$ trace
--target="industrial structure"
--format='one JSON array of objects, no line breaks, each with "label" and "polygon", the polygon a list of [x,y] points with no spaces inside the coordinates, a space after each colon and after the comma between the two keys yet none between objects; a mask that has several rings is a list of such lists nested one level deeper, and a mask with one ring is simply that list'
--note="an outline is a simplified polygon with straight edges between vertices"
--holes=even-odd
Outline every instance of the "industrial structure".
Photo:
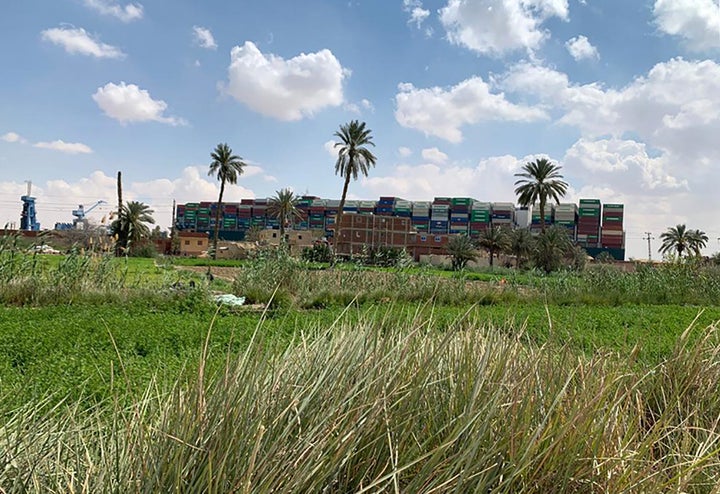
[{"label": "industrial structure", "polygon": [[55,230],[87,229],[89,224],[86,215],[102,204],[107,204],[107,202],[103,200],[99,200],[91,206],[85,209],[83,204],[78,205],[78,208],[71,211],[73,218],[72,223],[55,223]]},{"label": "industrial structure", "polygon": [[31,196],[32,182],[30,181],[26,181],[27,187],[27,191],[26,195],[21,196],[22,206],[20,229],[24,231],[40,231],[40,224],[37,220],[36,215],[35,202],[36,198]]},{"label": "industrial structure", "polygon": [[[510,202],[485,202],[465,197],[437,197],[432,201],[408,201],[397,197],[385,196],[376,201],[347,201],[343,211],[341,231],[337,244],[338,252],[347,254],[355,253],[361,245],[404,247],[414,252],[416,257],[425,253],[442,253],[450,235],[464,234],[477,239],[481,232],[491,227],[528,228],[535,233],[540,232],[540,216],[537,208],[517,208]],[[566,227],[570,238],[594,257],[605,251],[618,261],[625,259],[625,236],[623,228],[624,208],[621,204],[603,204],[597,199],[581,199],[578,205],[571,203],[547,204],[545,214],[545,224]],[[267,213],[269,199],[244,199],[239,203],[223,203],[220,218],[220,239],[232,241],[243,240],[250,229],[280,229],[278,220]],[[332,241],[340,201],[302,195],[297,204],[299,214],[288,227],[294,230],[317,230]],[[210,234],[214,231],[217,202],[201,202],[177,205],[174,223],[177,230]]]}]

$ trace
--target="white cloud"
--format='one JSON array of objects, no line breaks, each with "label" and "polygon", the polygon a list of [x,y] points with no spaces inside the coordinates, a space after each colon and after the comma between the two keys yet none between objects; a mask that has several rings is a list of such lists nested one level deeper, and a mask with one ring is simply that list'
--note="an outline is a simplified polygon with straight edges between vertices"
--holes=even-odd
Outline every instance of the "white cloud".
[{"label": "white cloud", "polygon": [[403,10],[411,15],[408,21],[409,25],[410,24],[414,23],[419,30],[422,26],[423,22],[428,18],[430,14],[429,10],[423,8],[422,1],[420,0],[403,0]]},{"label": "white cloud", "polygon": [[448,159],[448,155],[439,150],[436,146],[432,148],[427,148],[422,150],[422,158],[436,164],[445,164]]},{"label": "white cloud", "polygon": [[694,51],[720,50],[720,3],[716,0],[656,0],[653,9],[653,13],[658,29],[666,34],[683,37],[688,48]]},{"label": "white cloud", "polygon": [[344,103],[343,108],[347,111],[360,115],[363,113],[363,110],[366,110],[372,113],[375,111],[374,105],[370,101],[366,99],[362,99],[359,103]]},{"label": "white cloud", "polygon": [[463,46],[480,54],[498,55],[517,50],[534,51],[551,35],[540,27],[547,18],[556,17],[564,20],[568,18],[568,0],[448,0],[447,5],[440,10],[440,19],[447,32],[447,37],[452,43]]},{"label": "white cloud", "polygon": [[58,151],[69,154],[90,154],[94,152],[90,147],[82,143],[75,143],[65,142],[61,140],[57,140],[50,142],[37,142],[33,147]]},{"label": "white cloud", "polygon": [[213,36],[212,32],[207,28],[202,27],[198,26],[194,26],[193,29],[194,40],[197,44],[203,48],[210,49],[217,49],[217,45]]},{"label": "white cloud", "polygon": [[398,153],[400,157],[405,158],[411,156],[413,152],[410,148],[402,146],[398,148]]},{"label": "white cloud", "polygon": [[640,188],[647,190],[687,188],[688,184],[686,180],[679,180],[670,173],[672,166],[667,155],[652,157],[648,154],[645,144],[631,140],[612,138],[595,140],[580,139],[566,152],[564,160],[566,167],[584,175],[591,174],[593,178],[585,177],[588,182],[596,184],[604,182],[611,182],[614,189],[621,189],[630,194]]},{"label": "white cloud", "polygon": [[153,100],[148,91],[140,88],[136,85],[122,82],[119,85],[110,82],[97,90],[92,97],[106,115],[124,124],[135,122],[154,121],[176,125],[183,125],[187,123],[181,118],[164,116],[167,105],[163,100]]},{"label": "white cloud", "polygon": [[455,143],[462,141],[462,133],[460,129],[463,125],[477,123],[483,121],[508,121],[529,122],[547,118],[545,111],[539,108],[517,105],[508,101],[502,93],[492,94],[488,85],[479,77],[474,77],[461,82],[449,89],[434,87],[426,89],[419,89],[408,83],[400,84],[396,99],[395,119],[403,126],[422,131],[427,135],[433,135]]},{"label": "white cloud", "polygon": [[144,12],[142,4],[130,3],[123,6],[119,5],[115,0],[84,0],[84,4],[88,7],[93,9],[101,14],[115,17],[124,22],[130,22],[136,20],[142,19]]},{"label": "white cloud", "polygon": [[388,195],[399,196],[409,200],[418,200],[427,201],[436,196],[472,197],[480,200],[491,201],[511,201],[514,196],[512,174],[516,172],[529,157],[521,160],[512,156],[506,155],[484,159],[474,166],[468,166],[457,164],[442,167],[435,164],[425,164],[414,166],[404,164],[393,167],[389,175],[365,178],[361,179],[361,186],[365,191],[364,196],[377,196]]},{"label": "white cloud", "polygon": [[124,58],[125,54],[119,49],[115,47],[101,42],[90,35],[82,28],[76,28],[63,27],[44,30],[41,34],[42,39],[63,47],[68,53],[73,54],[77,53],[85,55],[93,56],[97,58],[112,58],[117,59]]},{"label": "white cloud", "polygon": [[599,54],[597,48],[591,44],[585,36],[580,35],[572,38],[565,43],[566,48],[573,58],[577,61],[584,59],[599,59]]},{"label": "white cloud", "polygon": [[335,160],[337,160],[338,154],[338,148],[335,147],[335,142],[337,141],[330,140],[326,142],[325,142],[323,146],[323,147],[328,154]]},{"label": "white cloud", "polygon": [[23,138],[23,137],[18,134],[14,132],[7,132],[7,133],[1,136],[0,135],[0,139],[6,142],[11,143],[23,143],[27,141]]},{"label": "white cloud", "polygon": [[688,61],[678,58],[655,65],[646,76],[638,77],[622,89],[606,88],[598,84],[579,85],[570,83],[567,75],[551,69],[524,64],[514,66],[497,84],[506,90],[536,97],[559,112],[559,122],[579,128],[586,137],[599,137],[609,135],[619,138],[630,132],[652,148],[671,153],[673,157],[685,163],[696,161],[700,165],[706,166],[720,159],[720,149],[717,145],[717,137],[720,133],[720,65],[712,60]]},{"label": "white cloud", "polygon": [[324,49],[316,53],[302,54],[287,60],[272,54],[265,55],[251,42],[247,41],[242,47],[236,45],[231,52],[231,62],[228,69],[229,81],[223,90],[254,111],[283,121],[295,121],[310,116],[327,107],[336,107],[343,104],[343,82],[349,73],[340,63],[330,50]]}]

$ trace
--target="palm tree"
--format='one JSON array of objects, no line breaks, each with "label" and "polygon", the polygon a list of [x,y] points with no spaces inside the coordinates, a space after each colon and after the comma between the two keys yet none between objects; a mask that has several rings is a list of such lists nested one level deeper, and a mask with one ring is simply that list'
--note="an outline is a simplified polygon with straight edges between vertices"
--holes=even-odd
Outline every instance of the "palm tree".
[{"label": "palm tree", "polygon": [[539,207],[541,231],[545,232],[545,208],[548,197],[559,203],[560,198],[566,194],[568,184],[562,180],[562,175],[558,172],[562,167],[558,166],[547,159],[543,158],[539,158],[532,162],[527,163],[522,167],[523,172],[514,175],[521,178],[515,182],[516,187],[515,192],[518,196],[518,201],[521,206],[530,206],[539,200]]},{"label": "palm tree", "polygon": [[374,166],[377,159],[366,146],[374,146],[371,134],[371,130],[366,128],[366,123],[355,120],[341,126],[339,131],[333,135],[341,140],[334,144],[335,149],[339,147],[337,160],[335,166],[335,173],[341,175],[344,179],[343,189],[336,219],[335,238],[339,239],[340,227],[349,184],[351,177],[356,180],[359,174],[368,175],[370,167]]},{"label": "palm tree", "polygon": [[270,216],[277,218],[280,224],[280,233],[281,241],[285,240],[285,225],[290,222],[293,218],[301,218],[300,212],[297,208],[298,199],[290,188],[286,188],[276,191],[276,196],[270,199],[268,203],[267,211]]},{"label": "palm tree", "polygon": [[154,212],[149,206],[141,202],[133,201],[128,201],[122,208],[118,218],[111,224],[112,233],[117,236],[119,250],[128,252],[144,238],[148,238],[151,233],[147,224],[154,224],[156,220],[151,216]]},{"label": "palm tree", "polygon": [[709,239],[705,232],[697,229],[689,231],[690,241],[690,251],[696,256],[701,256],[701,250],[706,247],[707,243]]},{"label": "palm tree", "polygon": [[564,227],[558,226],[552,226],[535,238],[535,246],[533,252],[533,260],[536,267],[544,269],[548,273],[560,268],[562,264],[563,257],[569,252],[572,247],[572,243],[568,231]]},{"label": "palm tree", "polygon": [[509,250],[516,258],[516,268],[520,267],[522,260],[530,255],[534,246],[534,238],[528,228],[515,228],[510,234],[510,243]]},{"label": "palm tree", "polygon": [[674,251],[678,254],[678,258],[682,258],[683,253],[692,253],[699,255],[701,249],[707,245],[708,238],[704,231],[688,229],[685,224],[679,224],[675,227],[671,227],[660,236],[662,243],[659,251],[663,254],[668,254]]},{"label": "palm tree", "polygon": [[494,259],[494,255],[496,252],[500,252],[508,248],[510,244],[509,236],[503,228],[490,226],[491,227],[481,232],[478,239],[478,245],[486,250],[489,255],[489,261],[490,267],[493,267]]},{"label": "palm tree", "polygon": [[476,259],[476,255],[475,246],[472,240],[466,235],[452,235],[449,240],[446,248],[448,253],[451,257],[452,267],[453,271],[459,271],[465,268],[468,262]]},{"label": "palm tree", "polygon": [[225,143],[217,144],[215,149],[211,154],[212,161],[209,166],[209,170],[208,175],[216,177],[221,183],[215,218],[215,224],[213,248],[213,259],[216,259],[220,222],[220,217],[222,210],[222,201],[226,183],[232,184],[236,184],[239,176],[244,172],[244,168],[246,164],[241,157],[234,155],[231,148]]}]

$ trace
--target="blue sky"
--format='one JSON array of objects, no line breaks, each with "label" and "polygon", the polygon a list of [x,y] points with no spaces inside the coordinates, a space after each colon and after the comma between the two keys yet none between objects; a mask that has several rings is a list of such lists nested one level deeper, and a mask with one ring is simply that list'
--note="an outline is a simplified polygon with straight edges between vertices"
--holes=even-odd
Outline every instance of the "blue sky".
[{"label": "blue sky", "polygon": [[[719,251],[720,167],[720,7],[717,0],[318,0],[265,2],[165,0],[28,0],[7,6],[0,21],[0,223],[18,222],[26,180],[32,180],[42,227],[71,220],[70,209],[102,199],[114,203],[116,172],[123,171],[125,197],[150,203],[161,226],[169,226],[172,201],[217,200],[218,184],[207,175],[210,152],[217,143],[226,142],[251,165],[225,199],[272,196],[282,186],[328,198],[339,198],[343,181],[333,173],[332,139],[339,125],[354,119],[365,120],[373,132],[378,162],[369,177],[351,184],[349,196],[365,200],[391,194],[418,201],[451,194],[493,201],[513,201],[513,175],[526,161],[545,155],[559,163],[570,186],[568,202],[584,196],[625,203],[628,257],[647,257],[646,230],[657,237],[668,227],[681,222],[709,233],[708,253]],[[92,214],[98,220],[111,209],[105,205]]]}]

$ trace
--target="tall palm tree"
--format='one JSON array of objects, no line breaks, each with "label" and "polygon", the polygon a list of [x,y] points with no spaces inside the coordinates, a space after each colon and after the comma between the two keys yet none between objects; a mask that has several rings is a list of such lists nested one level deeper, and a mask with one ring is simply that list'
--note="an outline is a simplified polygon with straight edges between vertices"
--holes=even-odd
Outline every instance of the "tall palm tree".
[{"label": "tall palm tree", "polygon": [[336,219],[335,238],[339,238],[341,220],[351,177],[356,181],[359,174],[368,175],[370,167],[374,166],[377,159],[366,146],[375,146],[372,140],[371,130],[366,127],[366,123],[354,120],[344,125],[340,125],[340,130],[333,134],[341,141],[335,143],[333,147],[338,148],[338,156],[335,166],[335,173],[341,175],[344,179],[343,189]]},{"label": "tall palm tree", "polygon": [[151,233],[148,224],[154,224],[156,220],[151,216],[154,212],[149,206],[141,202],[133,201],[128,201],[122,208],[118,218],[111,224],[112,233],[117,236],[119,250],[125,252],[129,251],[144,238],[149,238]]},{"label": "tall palm tree", "polygon": [[699,255],[702,248],[706,246],[708,238],[704,231],[688,229],[685,224],[678,224],[677,226],[668,228],[666,232],[662,233],[660,237],[662,241],[660,252],[663,254],[668,254],[675,251],[680,259],[684,253]]},{"label": "tall palm tree", "polygon": [[494,261],[494,255],[508,248],[510,244],[509,236],[505,229],[491,226],[491,227],[481,232],[478,239],[478,245],[486,250],[489,255],[489,261],[490,267],[493,267]]},{"label": "tall palm tree", "polygon": [[534,238],[528,228],[515,228],[510,234],[510,243],[509,250],[516,258],[516,268],[520,267],[522,260],[530,255],[534,246]]},{"label": "tall palm tree", "polygon": [[220,222],[220,217],[222,210],[222,201],[226,183],[232,184],[236,184],[239,176],[244,172],[244,168],[246,164],[240,156],[234,155],[231,149],[225,142],[217,145],[211,155],[212,161],[209,166],[209,170],[208,175],[216,177],[221,183],[215,218],[215,223],[213,249],[213,259],[216,259]]},{"label": "tall palm tree", "polygon": [[465,268],[468,262],[477,258],[474,242],[466,235],[452,235],[449,240],[446,249],[451,258],[452,268],[455,271],[460,271]]},{"label": "tall palm tree", "polygon": [[565,195],[567,190],[568,184],[562,180],[562,176],[559,171],[562,167],[555,164],[545,158],[539,158],[534,161],[526,163],[522,168],[523,172],[514,175],[521,178],[515,182],[516,187],[515,192],[518,196],[518,201],[521,206],[531,206],[538,200],[539,205],[541,232],[545,232],[545,208],[548,197],[558,203],[561,197]]},{"label": "tall palm tree", "polygon": [[284,242],[285,236],[285,225],[290,222],[293,218],[300,218],[301,216],[297,207],[298,199],[290,188],[285,188],[280,190],[276,191],[276,195],[269,200],[267,210],[269,215],[278,219],[280,226],[280,237]]}]

